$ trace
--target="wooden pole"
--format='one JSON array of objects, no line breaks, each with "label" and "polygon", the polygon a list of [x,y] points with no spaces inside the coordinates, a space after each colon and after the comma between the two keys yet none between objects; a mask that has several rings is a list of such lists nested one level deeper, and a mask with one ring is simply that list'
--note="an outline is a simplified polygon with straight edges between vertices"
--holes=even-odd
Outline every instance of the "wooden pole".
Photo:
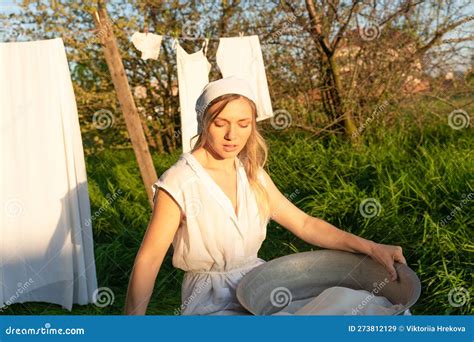
[{"label": "wooden pole", "polygon": [[148,147],[139,116],[130,88],[113,30],[105,6],[99,6],[98,11],[94,13],[94,19],[98,32],[96,35],[100,40],[103,47],[105,57],[123,114],[127,128],[135,154],[151,207],[153,208],[153,194],[151,186],[157,180],[157,176]]}]

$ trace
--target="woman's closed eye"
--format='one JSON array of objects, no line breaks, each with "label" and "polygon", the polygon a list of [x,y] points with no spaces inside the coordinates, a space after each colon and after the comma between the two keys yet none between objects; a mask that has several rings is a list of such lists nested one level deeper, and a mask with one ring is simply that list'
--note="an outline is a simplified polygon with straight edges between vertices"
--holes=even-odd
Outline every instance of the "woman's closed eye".
[{"label": "woman's closed eye", "polygon": [[[214,124],[218,127],[224,127],[225,125],[226,124],[216,123]],[[250,126],[250,124],[246,124],[242,125],[238,125],[242,128],[246,128]]]}]

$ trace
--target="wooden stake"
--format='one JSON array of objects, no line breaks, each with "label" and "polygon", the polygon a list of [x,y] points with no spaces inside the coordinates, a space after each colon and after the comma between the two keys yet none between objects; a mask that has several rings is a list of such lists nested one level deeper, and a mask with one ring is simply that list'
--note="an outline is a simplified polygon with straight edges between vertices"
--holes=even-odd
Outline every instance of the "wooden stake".
[{"label": "wooden stake", "polygon": [[94,20],[96,25],[97,31],[96,35],[100,40],[103,47],[104,54],[124,117],[127,128],[135,154],[151,207],[153,208],[153,194],[151,186],[157,180],[157,176],[148,147],[139,116],[130,88],[116,40],[105,6],[101,6],[94,14]]}]

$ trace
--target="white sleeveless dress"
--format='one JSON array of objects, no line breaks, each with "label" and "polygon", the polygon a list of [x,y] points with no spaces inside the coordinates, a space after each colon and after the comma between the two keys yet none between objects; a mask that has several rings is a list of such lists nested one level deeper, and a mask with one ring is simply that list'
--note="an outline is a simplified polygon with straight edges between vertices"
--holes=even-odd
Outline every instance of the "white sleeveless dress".
[{"label": "white sleeveless dress", "polygon": [[[269,219],[260,220],[255,195],[250,187],[244,166],[239,159],[235,157],[237,171],[237,195],[238,215],[236,215],[231,201],[198,161],[191,153],[187,152],[182,154],[177,162],[164,172],[156,183],[152,185],[154,196],[158,188],[163,188],[173,197],[182,209],[186,217],[179,227],[172,242],[174,249],[172,262],[174,267],[180,268],[186,272],[183,280],[181,298],[182,302],[180,310],[181,315],[249,315],[250,313],[241,306],[236,297],[235,291],[239,282],[245,274],[266,261],[256,256],[266,236],[266,229]],[[263,175],[259,174],[259,180],[265,185]]]}]

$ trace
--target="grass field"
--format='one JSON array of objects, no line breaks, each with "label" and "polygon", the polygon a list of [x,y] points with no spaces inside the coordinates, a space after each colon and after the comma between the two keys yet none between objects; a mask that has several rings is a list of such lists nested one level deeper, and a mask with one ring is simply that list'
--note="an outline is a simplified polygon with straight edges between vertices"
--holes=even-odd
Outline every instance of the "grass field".
[{"label": "grass field", "polygon": [[[279,132],[265,126],[265,133],[270,149],[269,172],[277,186],[299,207],[313,216],[321,218],[340,228],[376,242],[401,245],[409,266],[416,272],[422,283],[421,297],[411,310],[414,315],[473,314],[472,299],[460,306],[450,303],[449,297],[459,296],[459,288],[464,288],[473,298],[473,220],[472,209],[473,141],[471,128],[454,130],[444,121],[434,122],[421,131],[405,120],[403,127],[396,123],[391,127],[368,127],[362,134],[364,141],[357,150],[348,143],[334,138],[318,137],[291,128]],[[1,314],[66,314],[113,315],[122,313],[131,268],[151,213],[132,150],[107,150],[86,159],[92,212],[103,211],[93,222],[95,245],[95,255],[99,286],[110,288],[114,294],[114,303],[103,308],[93,305],[83,306],[75,305],[71,313],[54,304],[40,303],[15,304],[5,309]],[[156,280],[154,293],[149,305],[148,314],[173,315],[180,304],[180,289],[183,272],[171,266],[171,249]],[[289,254],[318,248],[303,242],[275,223],[271,222],[259,257],[268,260]],[[372,218],[364,218],[359,211],[359,203],[366,198],[376,198],[382,207],[379,215]],[[180,150],[171,155],[153,156],[158,176],[177,160]],[[119,196],[109,205],[107,198],[118,192]],[[445,220],[454,211],[451,220]]]}]

